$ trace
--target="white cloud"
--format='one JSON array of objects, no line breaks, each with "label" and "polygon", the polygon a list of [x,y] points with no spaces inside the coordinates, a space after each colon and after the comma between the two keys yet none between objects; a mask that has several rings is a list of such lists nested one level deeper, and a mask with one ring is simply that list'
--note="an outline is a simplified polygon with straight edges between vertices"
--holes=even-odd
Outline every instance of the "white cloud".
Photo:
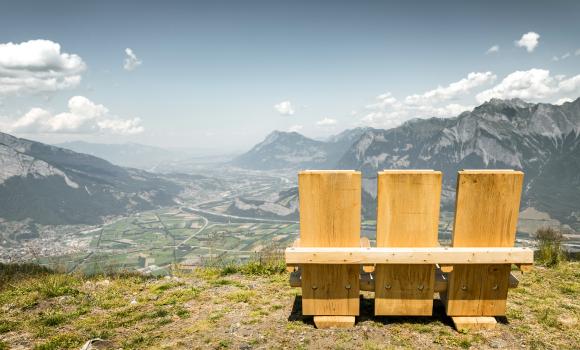
[{"label": "white cloud", "polygon": [[289,116],[294,114],[294,110],[290,101],[283,101],[273,106],[278,112],[281,115]]},{"label": "white cloud", "polygon": [[470,72],[467,77],[456,82],[454,82],[445,87],[439,87],[419,95],[418,94],[407,96],[404,103],[411,105],[429,105],[453,99],[466,94],[472,89],[487,83],[492,82],[496,79],[496,76],[490,72]]},{"label": "white cloud", "polygon": [[298,132],[302,130],[303,129],[303,125],[293,125],[288,128],[289,133],[290,132]]},{"label": "white cloud", "polygon": [[377,102],[373,104],[370,104],[365,107],[368,109],[384,109],[391,106],[395,106],[399,104],[400,104],[394,96],[390,92],[386,92],[376,97]]},{"label": "white cloud", "polygon": [[566,53],[561,56],[554,56],[553,55],[552,60],[558,62],[556,61],[564,60],[570,57],[571,57],[571,56],[570,52],[568,52]]},{"label": "white cloud", "polygon": [[490,47],[486,52],[486,54],[491,54],[499,52],[500,47],[498,45],[494,45]]},{"label": "white cloud", "polygon": [[580,56],[580,49],[577,49],[574,54],[576,55],[574,56]]},{"label": "white cloud", "polygon": [[567,79],[563,75],[551,76],[549,70],[539,69],[531,69],[527,71],[517,71],[512,73],[507,76],[497,85],[490,89],[483,91],[476,96],[477,101],[481,103],[494,98],[506,99],[519,98],[529,101],[554,101],[561,98],[566,97],[561,95],[572,95],[580,93],[580,74]]},{"label": "white cloud", "polygon": [[33,108],[23,116],[11,122],[7,123],[4,127],[9,132],[13,132],[29,134],[38,133],[53,133],[62,134],[81,133],[86,134],[103,132],[108,133],[128,135],[140,133],[144,131],[144,129],[139,118],[127,119],[122,119],[110,114],[108,109],[104,105],[97,104],[82,96],[73,96],[68,103],[68,111],[66,112],[55,114],[41,108]]},{"label": "white cloud", "polygon": [[324,119],[317,121],[316,124],[318,126],[332,126],[338,123],[337,122],[335,119],[331,118],[324,118]]},{"label": "white cloud", "polygon": [[540,35],[534,32],[529,32],[527,33],[522,35],[522,36],[519,41],[515,41],[515,45],[518,47],[522,47],[526,48],[527,52],[533,52],[534,50],[537,46],[539,42]]},{"label": "white cloud", "polygon": [[79,55],[61,52],[60,44],[47,40],[31,40],[26,42],[16,43],[9,42],[0,45],[0,94],[25,93],[50,92],[75,87],[81,82],[81,73],[86,69],[86,65]]},{"label": "white cloud", "polygon": [[389,92],[380,95],[376,97],[377,102],[366,106],[369,111],[361,120],[362,124],[378,127],[388,128],[397,126],[409,119],[420,117],[449,117],[458,115],[465,111],[473,109],[473,105],[465,105],[451,102],[467,96],[475,89],[495,81],[496,77],[492,72],[472,72],[467,75],[467,77],[443,87],[441,86],[423,93],[406,96],[401,102]]},{"label": "white cloud", "polygon": [[124,64],[123,68],[128,71],[131,71],[135,69],[142,64],[142,61],[137,58],[137,57],[131,48],[126,48],[125,51],[126,56],[124,62]]},{"label": "white cloud", "polygon": [[567,102],[573,102],[573,99],[571,98],[561,98],[554,103],[556,105],[561,105]]}]

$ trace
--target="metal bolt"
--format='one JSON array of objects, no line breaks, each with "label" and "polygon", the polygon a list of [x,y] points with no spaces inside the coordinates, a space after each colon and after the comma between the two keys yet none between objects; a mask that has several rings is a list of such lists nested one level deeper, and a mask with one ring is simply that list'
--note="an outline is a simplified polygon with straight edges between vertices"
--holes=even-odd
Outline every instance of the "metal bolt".
[{"label": "metal bolt", "polygon": [[348,284],[344,287],[347,289],[351,289],[351,285],[349,284]]},{"label": "metal bolt", "polygon": [[422,284],[418,286],[418,290],[422,291],[424,289],[424,285]]},{"label": "metal bolt", "polygon": [[385,284],[385,289],[391,289],[391,285],[389,284]]},{"label": "metal bolt", "polygon": [[468,290],[467,289],[467,286],[466,285],[462,285],[461,289],[464,291]]},{"label": "metal bolt", "polygon": [[492,288],[492,290],[497,290],[498,289],[498,285],[496,283]]}]

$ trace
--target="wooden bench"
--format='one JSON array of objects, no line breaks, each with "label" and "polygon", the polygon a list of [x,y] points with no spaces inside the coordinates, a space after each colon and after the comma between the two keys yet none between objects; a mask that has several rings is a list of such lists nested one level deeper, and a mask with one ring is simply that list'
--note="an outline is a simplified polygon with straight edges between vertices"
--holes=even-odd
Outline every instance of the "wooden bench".
[{"label": "wooden bench", "polygon": [[512,264],[517,264],[523,271],[533,264],[533,250],[526,248],[513,248],[523,173],[512,171],[462,171],[459,175],[452,247],[440,247],[437,240],[442,173],[431,170],[388,170],[378,174],[377,215],[377,247],[370,247],[368,239],[360,237],[361,181],[360,173],[353,171],[307,171],[299,173],[300,217],[300,239],[286,251],[286,261],[290,271],[290,286],[302,288],[302,311],[304,315],[313,315],[316,327],[352,327],[359,312],[359,290],[373,291],[375,295],[375,315],[432,315],[434,293],[440,294],[450,315],[458,329],[492,327],[495,321],[491,316],[504,315],[508,288],[516,287],[519,281],[510,272]]}]

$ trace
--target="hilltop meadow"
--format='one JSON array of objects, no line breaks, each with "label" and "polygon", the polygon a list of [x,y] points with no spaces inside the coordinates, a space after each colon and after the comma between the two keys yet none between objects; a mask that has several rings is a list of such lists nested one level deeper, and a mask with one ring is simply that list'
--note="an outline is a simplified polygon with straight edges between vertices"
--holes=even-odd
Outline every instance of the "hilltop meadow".
[{"label": "hilltop meadow", "polygon": [[433,317],[373,317],[373,297],[367,292],[362,293],[361,315],[353,329],[315,329],[311,317],[301,317],[301,289],[288,287],[288,274],[281,260],[256,260],[243,264],[224,264],[199,268],[189,273],[178,273],[165,277],[150,277],[129,273],[102,274],[98,275],[65,274],[32,265],[0,265],[0,349],[79,349],[89,340],[94,339],[91,349],[230,349],[259,349],[282,348],[312,349],[325,348],[345,349],[442,348],[480,349],[492,348],[577,349],[580,344],[580,297],[580,262],[562,262],[552,267],[537,265],[532,272],[521,275],[519,287],[509,292],[507,317],[498,319],[498,326],[493,330],[457,332],[444,312],[443,306],[437,299]]}]

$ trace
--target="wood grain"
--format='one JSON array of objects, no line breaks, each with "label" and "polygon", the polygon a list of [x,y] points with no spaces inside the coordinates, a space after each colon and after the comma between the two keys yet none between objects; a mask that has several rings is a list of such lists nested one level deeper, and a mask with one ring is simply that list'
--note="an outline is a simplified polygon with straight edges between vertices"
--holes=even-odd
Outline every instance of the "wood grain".
[{"label": "wood grain", "polygon": [[351,248],[343,247],[335,248],[323,247],[319,248],[313,247],[290,247],[285,250],[285,258],[287,263],[292,265],[301,264],[405,264],[417,265],[443,263],[448,264],[511,264],[524,263],[528,264],[532,262],[534,253],[531,248],[515,247],[494,247],[488,248],[478,247],[472,248],[456,247],[379,248],[375,247],[367,248],[355,247]]},{"label": "wood grain", "polygon": [[[378,173],[377,186],[377,247],[437,247],[442,173],[431,170],[387,170]],[[435,266],[431,264],[427,265],[392,265],[378,264],[375,269],[375,315],[432,315],[435,276]]]},{"label": "wood grain", "polygon": [[[361,173],[354,171],[303,171],[298,174],[299,190],[300,220],[300,247],[360,247],[361,192]],[[359,314],[359,265],[302,265],[302,309],[304,315],[340,316],[353,316]]]},{"label": "wood grain", "polygon": [[[453,247],[513,247],[515,238],[524,173],[519,171],[503,170],[466,170],[458,172],[456,208],[452,242]],[[455,265],[449,276],[449,283],[446,301],[447,314],[451,316],[494,316],[505,315],[506,301],[510,275],[510,264],[495,265],[483,264],[478,266],[464,265]]]}]

